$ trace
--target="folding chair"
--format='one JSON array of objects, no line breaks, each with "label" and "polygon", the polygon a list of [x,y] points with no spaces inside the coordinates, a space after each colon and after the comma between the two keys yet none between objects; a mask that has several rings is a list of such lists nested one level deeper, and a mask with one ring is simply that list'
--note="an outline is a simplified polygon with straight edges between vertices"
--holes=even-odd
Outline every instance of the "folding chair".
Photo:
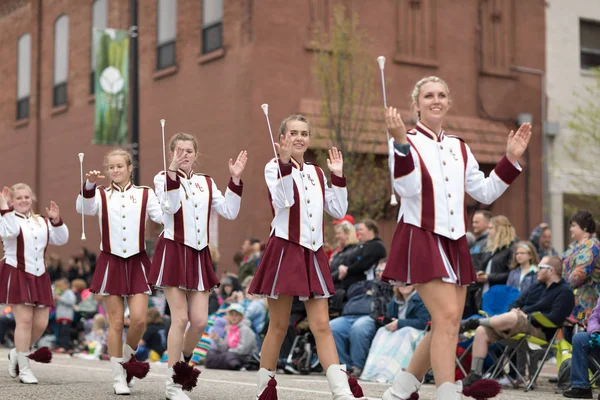
[{"label": "folding chair", "polygon": [[504,369],[508,363],[513,367],[518,377],[524,382],[527,380],[521,375],[516,367],[511,360],[521,346],[530,343],[546,348],[543,356],[539,363],[533,376],[526,387],[525,392],[531,390],[541,372],[544,365],[559,333],[561,327],[554,324],[539,312],[536,312],[531,315],[543,328],[554,329],[554,336],[548,341],[526,334],[520,333],[508,339],[499,340],[499,342],[506,345],[505,349],[493,366],[489,368],[485,375],[493,379],[502,374],[506,376],[513,382],[513,379],[504,372]]}]

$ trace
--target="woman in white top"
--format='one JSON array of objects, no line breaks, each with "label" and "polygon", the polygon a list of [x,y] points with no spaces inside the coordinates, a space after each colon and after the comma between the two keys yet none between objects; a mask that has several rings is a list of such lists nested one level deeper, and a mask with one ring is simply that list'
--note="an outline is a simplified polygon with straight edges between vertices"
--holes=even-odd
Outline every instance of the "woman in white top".
[{"label": "woman in white top", "polygon": [[162,171],[154,177],[155,189],[163,211],[164,230],[159,237],[153,257],[149,282],[163,289],[171,312],[171,324],[169,329],[167,346],[169,371],[166,386],[166,398],[170,400],[188,400],[189,398],[182,390],[190,390],[195,386],[199,372],[188,364],[194,349],[205,329],[208,319],[208,305],[209,291],[219,286],[219,282],[213,269],[209,246],[209,228],[211,209],[228,220],[236,219],[240,208],[243,185],[241,178],[247,159],[246,151],[240,152],[236,161],[229,160],[230,180],[224,196],[218,189],[213,179],[209,176],[194,172],[192,168],[198,157],[198,143],[194,136],[180,132],[170,139],[171,160],[166,176]]},{"label": "woman in white top", "polygon": [[400,284],[406,283],[415,285],[432,318],[432,329],[419,344],[406,371],[400,372],[393,384],[383,395],[384,400],[405,400],[418,391],[422,378],[431,366],[435,377],[438,399],[450,400],[462,398],[462,382],[454,382],[455,352],[460,322],[464,307],[467,285],[477,280],[470,256],[466,237],[465,198],[467,193],[479,202],[490,204],[498,198],[518,176],[521,170],[517,160],[525,152],[531,136],[531,125],[523,124],[515,134],[512,130],[508,136],[506,155],[498,163],[489,177],[485,177],[470,149],[462,139],[447,135],[443,129],[444,118],[450,108],[450,92],[445,82],[437,77],[428,77],[418,81],[412,93],[413,107],[418,121],[416,128],[407,132],[397,110],[390,107],[386,112],[386,121],[390,134],[391,171],[394,179],[394,189],[402,197],[397,226],[386,267],[382,279]]},{"label": "woman in white top", "polygon": [[15,347],[9,353],[8,373],[12,377],[19,376],[21,383],[34,384],[38,382],[29,365],[29,360],[49,362],[51,358],[51,352],[45,347],[31,354],[29,352],[30,348],[44,333],[48,324],[49,308],[55,306],[50,279],[44,260],[45,251],[48,245],[63,245],[67,243],[69,235],[67,227],[60,218],[60,210],[52,200],[46,210],[48,218],[34,214],[32,207],[35,197],[30,187],[23,183],[17,183],[10,188],[4,187],[0,200],[0,234],[4,247],[4,257],[0,263],[0,303],[10,304],[16,321],[15,338]]},{"label": "woman in white top", "polygon": [[[148,217],[158,223],[162,223],[162,211],[152,188],[133,185],[131,181],[133,168],[131,153],[122,149],[115,149],[106,154],[104,161],[110,182],[107,187],[97,186],[97,180],[104,177],[99,170],[93,170],[86,174],[87,180],[76,202],[77,212],[87,215],[98,215],[101,235],[100,253],[98,257],[90,289],[94,293],[104,296],[104,303],[108,315],[109,325],[107,343],[113,371],[113,388],[116,395],[129,395],[133,377],[142,379],[149,369],[149,364],[140,362],[135,359],[138,344],[145,331],[148,302],[148,296],[151,292],[147,278],[151,264],[145,249],[145,228]],[[123,341],[125,298],[130,311],[130,322],[125,343]]]}]

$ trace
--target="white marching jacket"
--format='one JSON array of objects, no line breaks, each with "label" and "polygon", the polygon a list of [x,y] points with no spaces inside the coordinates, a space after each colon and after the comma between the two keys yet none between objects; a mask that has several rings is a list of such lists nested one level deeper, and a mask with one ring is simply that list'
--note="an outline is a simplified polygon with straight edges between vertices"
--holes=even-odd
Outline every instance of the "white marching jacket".
[{"label": "white marching jacket", "polygon": [[[155,223],[162,223],[162,212],[155,193],[151,188],[143,186],[136,186],[130,183],[123,188],[113,182],[109,187],[99,186],[86,182],[83,189],[83,213],[90,216],[98,215],[101,237],[100,250],[122,258],[128,258],[145,250],[145,228],[148,215]],[[78,195],[76,205],[77,213],[82,213],[82,194]]]},{"label": "white marching jacket", "polygon": [[[274,215],[271,227],[271,235],[299,244],[304,247],[316,251],[323,245],[323,210],[338,220],[345,216],[348,206],[346,178],[331,174],[332,188],[329,187],[323,170],[316,165],[309,163],[299,163],[292,159],[290,163],[284,164],[278,159],[273,159],[265,166],[265,178],[269,191],[270,199]],[[279,164],[283,178],[280,178],[278,166]],[[286,208],[286,197],[290,207]]]},{"label": "white marching jacket", "polygon": [[500,160],[490,175],[486,179],[470,149],[460,138],[446,135],[444,131],[437,135],[419,121],[415,129],[409,131],[407,137],[409,144],[403,145],[394,144],[393,138],[389,143],[391,173],[394,179],[394,189],[402,198],[398,219],[448,238],[455,240],[465,235],[467,230],[465,192],[478,201],[484,204],[490,204],[500,197],[521,172],[521,166],[512,164],[505,156]]},{"label": "white marching jacket", "polygon": [[17,212],[12,209],[0,210],[0,233],[4,246],[4,256],[5,264],[23,270],[28,273],[37,276],[43,275],[46,271],[44,256],[46,248],[49,244],[59,246],[67,243],[69,236],[68,228],[61,219],[55,226],[46,218],[39,215],[25,215]]},{"label": "white marching jacket", "polygon": [[211,177],[206,175],[192,172],[188,175],[183,170],[177,170],[175,181],[166,175],[166,183],[164,171],[156,175],[154,179],[155,190],[163,211],[164,238],[184,244],[197,250],[201,250],[209,244],[209,231],[210,215],[212,210],[227,219],[232,220],[236,218],[240,209],[243,184],[240,180],[239,187],[230,180],[224,196],[219,190]]}]

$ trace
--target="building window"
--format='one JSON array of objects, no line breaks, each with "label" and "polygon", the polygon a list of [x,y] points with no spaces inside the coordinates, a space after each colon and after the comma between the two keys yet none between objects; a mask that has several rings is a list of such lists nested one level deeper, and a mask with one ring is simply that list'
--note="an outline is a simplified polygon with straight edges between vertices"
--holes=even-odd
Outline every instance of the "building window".
[{"label": "building window", "polygon": [[397,62],[416,65],[433,67],[437,66],[438,60],[437,54],[438,36],[438,0],[396,0],[396,14],[395,18],[396,24],[396,52],[394,60]]},{"label": "building window", "polygon": [[108,7],[107,0],[95,0],[92,6],[92,19],[91,17],[92,24],[91,45],[90,47],[91,51],[90,74],[90,92],[91,94],[95,93],[95,66],[96,54],[94,43],[95,43],[94,36],[94,28],[98,28],[102,29],[107,27],[107,21]]},{"label": "building window", "polygon": [[596,67],[600,67],[600,22],[596,21],[580,20],[580,37],[581,59],[581,69],[588,70]]},{"label": "building window", "polygon": [[67,103],[67,89],[68,67],[68,51],[69,29],[69,19],[67,15],[62,15],[56,20],[54,28],[54,67],[53,90],[53,106],[59,106]]},{"label": "building window", "polygon": [[481,25],[480,33],[481,49],[481,72],[486,75],[503,76],[510,76],[514,57],[515,40],[514,15],[515,9],[514,0],[496,0],[494,1],[483,1],[480,11]]},{"label": "building window", "polygon": [[223,0],[204,0],[202,10],[202,53],[206,54],[223,47],[222,32],[223,8]]},{"label": "building window", "polygon": [[177,0],[158,0],[157,43],[157,69],[160,70],[175,65],[176,25],[177,10],[176,12]]},{"label": "building window", "polygon": [[17,120],[25,119],[29,117],[29,103],[31,79],[31,35],[27,33],[21,36],[18,41],[17,68]]}]

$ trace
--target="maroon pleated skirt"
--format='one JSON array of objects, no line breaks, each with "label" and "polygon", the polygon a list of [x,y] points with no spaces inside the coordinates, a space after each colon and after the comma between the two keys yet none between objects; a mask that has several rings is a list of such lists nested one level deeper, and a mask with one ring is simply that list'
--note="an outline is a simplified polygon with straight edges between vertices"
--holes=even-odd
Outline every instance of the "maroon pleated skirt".
[{"label": "maroon pleated skirt", "polygon": [[91,285],[90,286],[90,291],[101,295],[109,295],[130,296],[142,293],[151,294],[151,289],[148,283],[147,273],[150,269],[151,263],[147,253],[143,251],[128,258],[123,258],[107,252],[101,251],[97,259],[96,266]]},{"label": "maroon pleated skirt", "polygon": [[400,220],[397,226],[392,242],[387,264],[382,276],[382,280],[394,284],[412,284],[425,283],[438,278],[460,285],[468,285],[476,280],[476,276],[470,255],[466,235],[456,241],[413,225],[407,224]]},{"label": "maroon pleated skirt", "polygon": [[282,294],[286,295],[297,296],[302,300],[306,300],[310,298],[324,298],[331,297],[335,292],[327,257],[322,247],[318,251],[313,251],[298,244],[275,236],[271,236],[251,284],[248,290],[251,294],[275,298]]},{"label": "maroon pleated skirt", "polygon": [[161,235],[157,242],[153,257],[149,280],[151,284],[161,288],[168,287],[177,287],[184,290],[199,291],[206,291],[211,290],[219,286],[219,281],[214,272],[209,247],[207,246],[199,251],[183,244],[165,238]]},{"label": "maroon pleated skirt", "polygon": [[24,304],[41,307],[54,307],[54,301],[50,278],[47,272],[40,276],[33,275],[5,263],[2,259],[0,262],[0,304],[7,304],[11,305],[20,304]]}]

